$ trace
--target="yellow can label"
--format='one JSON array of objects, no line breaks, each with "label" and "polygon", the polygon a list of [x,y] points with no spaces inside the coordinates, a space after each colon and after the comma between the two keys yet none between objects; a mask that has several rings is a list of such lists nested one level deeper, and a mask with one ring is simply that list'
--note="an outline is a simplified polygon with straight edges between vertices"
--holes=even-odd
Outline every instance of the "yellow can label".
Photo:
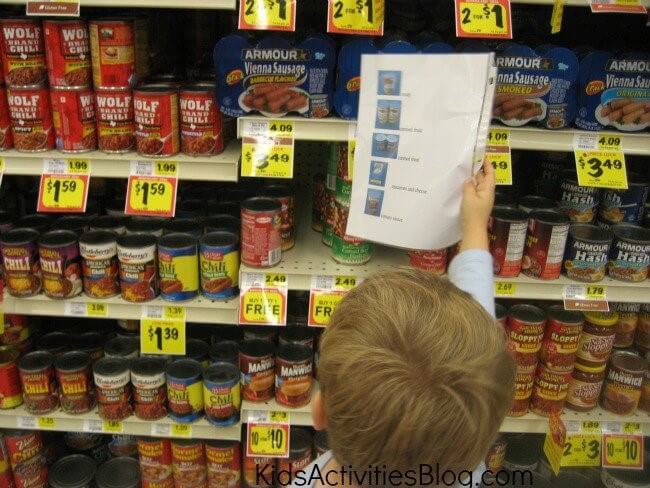
[{"label": "yellow can label", "polygon": [[196,247],[179,249],[174,249],[163,247],[159,247],[159,264],[160,286],[161,294],[165,299],[174,300],[185,300],[195,297],[198,293],[199,284],[198,261],[198,256]]}]

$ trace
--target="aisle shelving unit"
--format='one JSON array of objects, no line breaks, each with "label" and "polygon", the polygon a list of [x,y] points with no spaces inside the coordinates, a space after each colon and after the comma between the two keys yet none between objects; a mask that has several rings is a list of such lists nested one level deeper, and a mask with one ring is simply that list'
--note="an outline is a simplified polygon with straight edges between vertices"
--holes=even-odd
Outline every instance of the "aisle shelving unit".
[{"label": "aisle shelving unit", "polygon": [[[279,405],[275,399],[264,402],[253,402],[246,400],[242,400],[241,411],[241,416],[242,422],[246,422],[250,413],[257,411],[278,411],[289,412],[290,425],[307,426],[312,426],[311,407],[311,403],[305,406],[296,408],[290,408]],[[312,401],[319,389],[318,384],[315,380],[312,389]]]},{"label": "aisle shelving unit", "polygon": [[[82,7],[99,7],[122,8],[162,8],[185,9],[233,10],[236,8],[236,0],[185,0],[181,1],[177,0],[82,0]],[[26,4],[26,0],[0,0],[0,4],[9,5],[22,5]]]}]

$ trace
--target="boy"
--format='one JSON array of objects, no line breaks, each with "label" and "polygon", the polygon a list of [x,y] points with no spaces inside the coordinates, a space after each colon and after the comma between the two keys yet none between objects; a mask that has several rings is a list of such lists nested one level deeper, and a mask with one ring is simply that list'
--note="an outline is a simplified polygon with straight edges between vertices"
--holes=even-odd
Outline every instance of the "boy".
[{"label": "boy", "polygon": [[480,464],[496,435],[513,398],[514,364],[506,349],[503,331],[494,322],[492,262],[488,249],[487,223],[493,205],[495,185],[493,166],[487,162],[477,176],[465,183],[461,210],[462,240],[459,253],[449,267],[449,281],[415,270],[404,270],[380,274],[367,279],[342,300],[321,340],[319,370],[320,391],[312,405],[313,426],[318,430],[327,429],[331,449],[296,477],[293,487],[352,486],[479,486],[482,472],[471,473]]}]

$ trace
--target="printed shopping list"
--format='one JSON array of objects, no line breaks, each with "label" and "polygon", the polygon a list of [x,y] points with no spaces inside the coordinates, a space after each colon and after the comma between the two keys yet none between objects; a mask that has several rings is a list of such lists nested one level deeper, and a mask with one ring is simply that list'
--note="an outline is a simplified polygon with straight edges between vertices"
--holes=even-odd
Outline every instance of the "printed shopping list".
[{"label": "printed shopping list", "polygon": [[483,159],[494,91],[495,68],[492,54],[455,54],[409,55],[364,55],[362,59],[360,104],[354,165],[354,177],[347,234],[388,245],[413,249],[438,249],[457,243],[461,237],[459,217],[463,183]]}]

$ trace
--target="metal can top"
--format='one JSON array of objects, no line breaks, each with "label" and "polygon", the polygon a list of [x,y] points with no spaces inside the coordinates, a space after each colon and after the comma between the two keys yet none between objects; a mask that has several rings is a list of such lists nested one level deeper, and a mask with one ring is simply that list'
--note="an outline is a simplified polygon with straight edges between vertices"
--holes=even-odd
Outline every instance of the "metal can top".
[{"label": "metal can top", "polygon": [[177,359],[166,366],[166,373],[168,377],[176,379],[191,379],[200,377],[202,370],[201,365],[198,361],[191,359]]},{"label": "metal can top", "polygon": [[113,357],[104,357],[95,362],[93,366],[93,373],[104,376],[116,376],[121,375],[129,369],[129,362],[123,358]]},{"label": "metal can top", "polygon": [[186,352],[185,356],[200,362],[204,360],[208,357],[209,347],[207,343],[199,339],[192,338],[188,338],[186,342]]},{"label": "metal can top", "polygon": [[565,310],[562,305],[553,305],[548,307],[546,311],[548,318],[564,324],[581,325],[584,321],[584,316],[581,312]]},{"label": "metal can top", "polygon": [[213,345],[210,349],[210,357],[213,361],[220,362],[224,361],[229,362],[237,362],[239,354],[239,346],[236,341],[224,340]]},{"label": "metal can top", "polygon": [[76,232],[65,230],[54,230],[46,233],[41,236],[39,240],[39,246],[44,247],[60,247],[72,245],[77,243],[78,239]]},{"label": "metal can top", "polygon": [[240,372],[239,368],[228,362],[216,362],[203,371],[203,379],[207,382],[219,384],[227,384],[239,381],[240,376]]},{"label": "metal can top", "polygon": [[519,304],[512,306],[509,310],[509,315],[516,319],[526,323],[541,323],[545,320],[546,316],[545,312],[540,308],[536,306],[528,304]]},{"label": "metal can top", "polygon": [[239,234],[241,229],[241,223],[240,219],[229,214],[218,214],[206,218],[202,221],[207,233],[210,233],[214,231],[226,230],[231,231],[236,234]]},{"label": "metal can top", "polygon": [[81,351],[70,351],[58,356],[55,360],[55,368],[60,371],[71,372],[82,370],[90,365],[90,356],[88,353]]},{"label": "metal can top", "polygon": [[560,212],[551,210],[533,210],[530,214],[530,218],[538,221],[542,223],[550,224],[559,225],[569,224],[570,220],[566,215]]},{"label": "metal can top", "polygon": [[591,323],[595,325],[606,327],[615,325],[618,321],[619,316],[617,312],[585,312],[584,315],[586,320]]},{"label": "metal can top", "polygon": [[136,488],[140,487],[141,479],[140,475],[139,462],[135,459],[128,457],[118,457],[110,460],[99,466],[95,479],[98,488]]},{"label": "metal can top", "polygon": [[239,240],[238,236],[234,233],[226,230],[220,230],[211,232],[201,237],[200,244],[204,246],[223,247],[231,247],[236,246]]},{"label": "metal can top", "polygon": [[51,226],[52,222],[52,218],[46,215],[42,214],[30,214],[20,218],[14,223],[13,228],[16,229],[27,228],[34,229],[40,232],[44,232],[46,230]]},{"label": "metal can top", "polygon": [[121,337],[115,337],[107,341],[104,347],[104,351],[107,356],[118,357],[126,357],[138,351],[139,347],[139,343],[137,338]]},{"label": "metal can top", "polygon": [[284,327],[280,333],[280,339],[289,342],[303,342],[314,338],[314,332],[312,328],[305,326],[293,325],[295,326],[290,326]]},{"label": "metal can top", "polygon": [[650,243],[650,229],[632,224],[618,224],[614,226],[613,231],[615,237],[629,241],[642,244],[646,244]]},{"label": "metal can top", "polygon": [[177,93],[178,89],[176,85],[172,83],[164,83],[145,83],[141,85],[137,88],[133,90],[134,95],[143,95],[156,94],[167,95]]},{"label": "metal can top", "polygon": [[572,237],[577,240],[593,243],[606,243],[611,242],[613,235],[612,231],[592,224],[577,223],[571,225],[569,232]]},{"label": "metal can top", "polygon": [[162,374],[165,370],[166,363],[164,359],[157,357],[139,357],[133,359],[131,362],[131,370],[132,374],[143,376],[154,376]]},{"label": "metal can top", "polygon": [[648,368],[647,362],[637,354],[629,351],[619,351],[612,354],[610,361],[610,367],[615,367],[621,370],[634,374],[642,374],[646,372]]},{"label": "metal can top", "polygon": [[492,212],[492,216],[500,220],[511,222],[526,222],[528,219],[528,214],[524,210],[512,208],[502,207],[495,207]]},{"label": "metal can top", "polygon": [[80,236],[79,241],[80,244],[90,245],[107,244],[111,243],[116,241],[117,237],[115,233],[107,230],[95,230],[85,232]]},{"label": "metal can top", "polygon": [[311,359],[313,354],[311,348],[303,344],[293,342],[282,345],[278,348],[277,355],[278,358],[288,361],[306,361]]},{"label": "metal can top", "polygon": [[59,218],[52,224],[51,228],[54,230],[66,230],[76,232],[74,233],[79,234],[88,226],[91,219],[84,215],[68,215]]},{"label": "metal can top", "polygon": [[165,220],[161,218],[134,218],[129,221],[126,225],[127,232],[132,233],[153,233],[160,232],[164,225]]},{"label": "metal can top", "polygon": [[196,82],[184,85],[181,89],[181,93],[186,92],[211,92],[215,91],[216,87],[216,82],[203,81]]},{"label": "metal can top", "polygon": [[260,191],[260,196],[265,197],[276,199],[279,198],[284,198],[288,197],[293,196],[293,192],[289,185],[277,184],[264,186]]},{"label": "metal can top", "polygon": [[164,235],[160,238],[158,243],[160,248],[167,248],[180,249],[196,247],[197,243],[196,238],[191,235],[186,233],[176,232]]},{"label": "metal can top", "polygon": [[240,352],[246,356],[257,357],[262,357],[270,355],[273,355],[274,347],[272,343],[268,341],[261,339],[249,339],[241,342],[240,347]]},{"label": "metal can top", "polygon": [[39,234],[37,230],[29,228],[15,228],[2,235],[1,239],[2,245],[25,245],[29,244],[34,243],[38,240]]},{"label": "metal can top", "polygon": [[181,233],[184,234],[196,234],[197,232],[201,232],[202,228],[200,221],[198,219],[190,218],[176,218],[165,223],[163,227],[164,233],[169,234]]},{"label": "metal can top", "polygon": [[557,207],[557,205],[554,201],[547,198],[534,195],[528,195],[523,197],[519,201],[519,208],[523,209],[538,210],[546,209],[547,210],[553,209]]},{"label": "metal can top", "polygon": [[122,235],[117,238],[117,245],[123,248],[139,248],[153,246],[157,243],[157,239],[154,235],[150,234],[129,234],[127,235]]},{"label": "metal can top", "polygon": [[97,470],[97,466],[94,460],[88,456],[80,454],[72,454],[59,459],[52,466],[49,471],[48,482],[52,488],[84,488],[90,485],[94,477]]},{"label": "metal can top", "polygon": [[128,221],[129,221],[129,217],[125,216],[121,217],[109,215],[103,215],[95,219],[90,223],[90,227],[96,230],[111,230],[120,227],[125,227]]},{"label": "metal can top", "polygon": [[54,364],[54,355],[47,351],[39,350],[37,351],[33,351],[26,354],[21,358],[18,365],[20,370],[31,372],[36,372],[44,370],[50,367]]},{"label": "metal can top", "polygon": [[281,210],[281,204],[279,200],[273,198],[261,197],[253,197],[245,200],[241,203],[241,207],[246,210],[250,212],[258,212],[262,213],[267,212],[277,212]]}]

